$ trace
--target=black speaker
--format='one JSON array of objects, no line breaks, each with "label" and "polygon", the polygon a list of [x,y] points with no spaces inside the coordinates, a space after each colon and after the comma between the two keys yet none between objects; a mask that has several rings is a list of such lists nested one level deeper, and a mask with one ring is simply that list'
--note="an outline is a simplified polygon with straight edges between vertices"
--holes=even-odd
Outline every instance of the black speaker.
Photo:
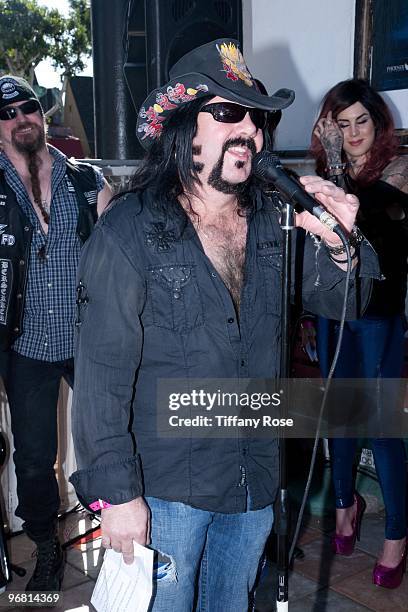
[{"label": "black speaker", "polygon": [[131,0],[128,29],[128,59],[125,65],[125,74],[135,107],[138,110],[149,92],[167,82],[170,68],[184,55],[194,48],[218,38],[227,37],[234,38],[242,42],[242,0]]}]

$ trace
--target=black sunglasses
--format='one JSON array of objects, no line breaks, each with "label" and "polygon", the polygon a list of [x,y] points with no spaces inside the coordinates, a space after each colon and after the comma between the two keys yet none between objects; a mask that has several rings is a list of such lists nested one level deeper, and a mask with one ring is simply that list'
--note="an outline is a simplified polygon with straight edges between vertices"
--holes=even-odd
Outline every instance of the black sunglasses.
[{"label": "black sunglasses", "polygon": [[257,129],[265,130],[268,118],[268,114],[266,111],[254,108],[244,106],[231,102],[221,102],[217,103],[208,104],[202,107],[200,112],[210,112],[215,120],[224,123],[238,123],[242,121],[247,113],[248,113],[253,123]]},{"label": "black sunglasses", "polygon": [[25,102],[19,106],[13,106],[6,108],[0,109],[0,120],[5,121],[15,119],[20,111],[25,115],[32,114],[42,109],[38,101],[33,99]]}]

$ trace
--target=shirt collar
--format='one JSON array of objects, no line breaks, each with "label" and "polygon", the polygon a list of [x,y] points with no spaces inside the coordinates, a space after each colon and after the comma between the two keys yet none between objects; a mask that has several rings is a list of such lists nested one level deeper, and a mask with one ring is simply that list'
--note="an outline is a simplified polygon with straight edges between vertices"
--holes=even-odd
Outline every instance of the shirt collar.
[{"label": "shirt collar", "polygon": [[[53,158],[54,164],[62,165],[63,164],[65,165],[67,158],[65,154],[64,154],[53,146],[47,143],[47,148],[49,152]],[[0,168],[4,170],[9,169],[15,169],[12,163],[8,157],[4,152],[5,151],[0,150]]]}]

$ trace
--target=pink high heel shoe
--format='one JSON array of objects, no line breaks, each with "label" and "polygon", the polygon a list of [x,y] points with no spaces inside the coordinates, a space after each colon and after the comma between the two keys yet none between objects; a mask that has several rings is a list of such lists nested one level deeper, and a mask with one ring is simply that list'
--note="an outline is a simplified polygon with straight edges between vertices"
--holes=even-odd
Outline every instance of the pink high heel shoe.
[{"label": "pink high heel shoe", "polygon": [[355,491],[354,498],[357,505],[356,514],[352,524],[353,532],[351,535],[341,535],[336,533],[332,538],[332,549],[335,554],[346,556],[350,556],[354,550],[356,540],[360,540],[360,531],[362,518],[366,507],[366,501]]},{"label": "pink high heel shoe", "polygon": [[374,568],[373,573],[373,583],[376,585],[391,589],[398,588],[402,582],[403,576],[406,570],[407,552],[407,544],[406,542],[403,556],[399,564],[394,568],[390,568],[377,563]]}]

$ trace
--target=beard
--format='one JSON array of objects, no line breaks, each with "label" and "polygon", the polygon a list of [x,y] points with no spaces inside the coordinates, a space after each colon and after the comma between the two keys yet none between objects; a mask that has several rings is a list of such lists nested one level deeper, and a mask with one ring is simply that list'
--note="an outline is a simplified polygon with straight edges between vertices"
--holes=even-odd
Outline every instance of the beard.
[{"label": "beard", "polygon": [[[214,166],[208,178],[208,184],[218,191],[225,194],[234,194],[239,195],[245,192],[250,180],[249,176],[245,181],[234,183],[222,178],[225,153],[230,147],[237,146],[246,146],[250,151],[253,157],[256,153],[256,146],[254,140],[251,138],[246,139],[242,138],[228,139],[224,144],[222,151],[218,160]],[[237,160],[235,164],[236,168],[242,168],[244,164],[244,161]]]},{"label": "beard", "polygon": [[[11,140],[14,147],[18,152],[26,156],[29,156],[36,153],[45,147],[45,134],[44,129],[37,125],[29,122],[27,122],[14,129],[11,134]],[[32,128],[32,132],[25,134],[19,134],[19,131],[28,127]]]}]

